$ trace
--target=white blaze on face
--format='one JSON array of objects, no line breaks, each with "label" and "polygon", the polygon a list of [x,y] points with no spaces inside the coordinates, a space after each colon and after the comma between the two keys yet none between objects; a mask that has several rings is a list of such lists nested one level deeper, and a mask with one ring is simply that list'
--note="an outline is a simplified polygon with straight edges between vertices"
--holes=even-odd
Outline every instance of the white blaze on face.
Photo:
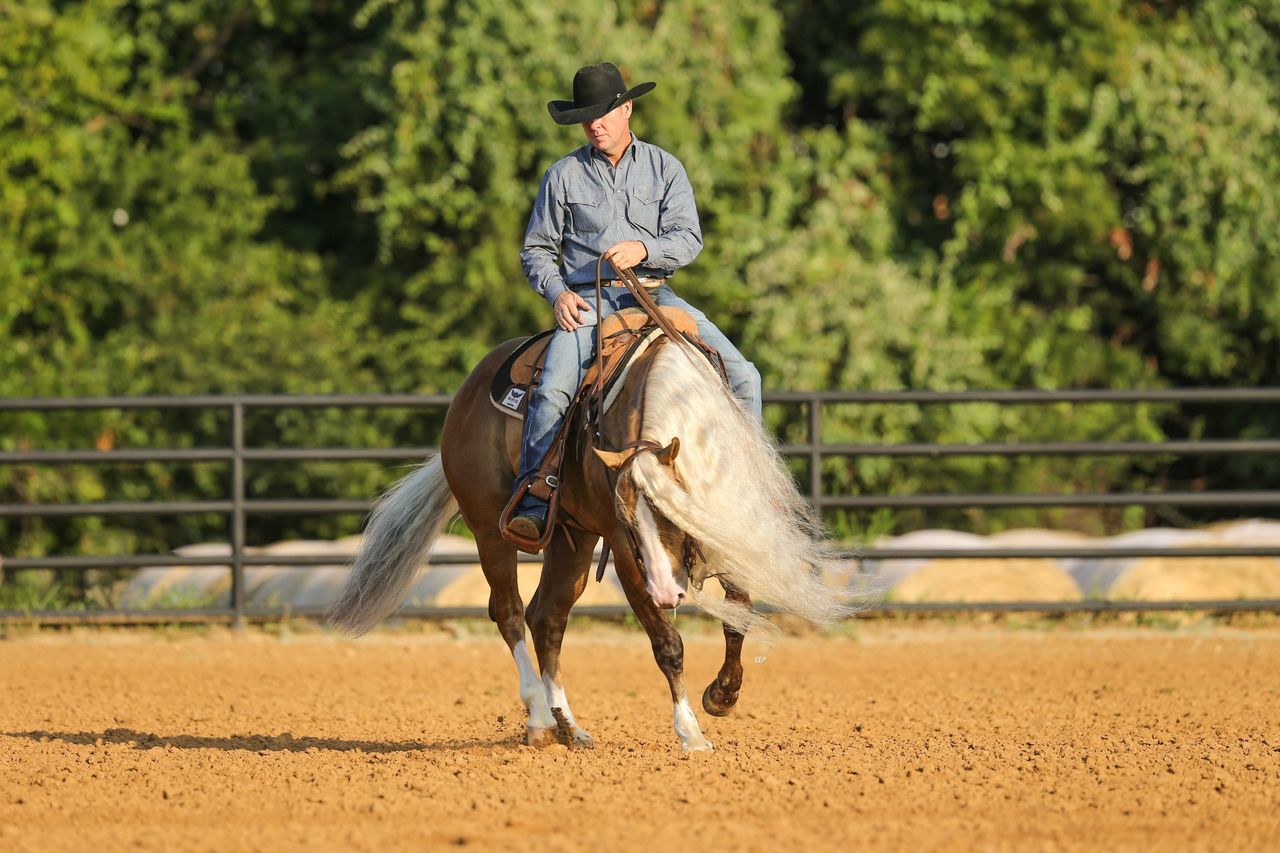
[{"label": "white blaze on face", "polygon": [[646,589],[659,607],[665,609],[676,607],[682,601],[683,591],[674,578],[674,567],[666,550],[662,544],[657,525],[647,500],[643,495],[637,495],[635,516],[646,575]]}]

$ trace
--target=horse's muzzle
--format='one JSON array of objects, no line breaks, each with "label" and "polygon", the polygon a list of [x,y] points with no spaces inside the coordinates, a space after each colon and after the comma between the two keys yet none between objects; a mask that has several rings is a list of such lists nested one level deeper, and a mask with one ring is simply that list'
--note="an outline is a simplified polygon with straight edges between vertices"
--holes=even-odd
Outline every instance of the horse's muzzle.
[{"label": "horse's muzzle", "polygon": [[684,583],[679,583],[669,574],[665,574],[660,579],[646,578],[646,588],[654,602],[660,609],[671,609],[683,604],[687,597],[686,588],[688,578],[687,573],[683,579]]}]

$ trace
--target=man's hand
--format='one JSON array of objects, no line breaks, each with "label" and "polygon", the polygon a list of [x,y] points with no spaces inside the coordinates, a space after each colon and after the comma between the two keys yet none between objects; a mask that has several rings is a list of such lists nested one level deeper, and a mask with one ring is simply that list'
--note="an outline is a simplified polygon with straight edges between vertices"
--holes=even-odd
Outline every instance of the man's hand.
[{"label": "man's hand", "polygon": [[566,290],[557,296],[554,303],[554,311],[557,323],[560,328],[567,331],[573,331],[581,325],[579,319],[579,310],[591,310],[590,304],[576,293],[570,290]]},{"label": "man's hand", "polygon": [[605,252],[605,258],[619,271],[631,269],[647,259],[647,250],[641,241],[623,241],[615,245]]}]

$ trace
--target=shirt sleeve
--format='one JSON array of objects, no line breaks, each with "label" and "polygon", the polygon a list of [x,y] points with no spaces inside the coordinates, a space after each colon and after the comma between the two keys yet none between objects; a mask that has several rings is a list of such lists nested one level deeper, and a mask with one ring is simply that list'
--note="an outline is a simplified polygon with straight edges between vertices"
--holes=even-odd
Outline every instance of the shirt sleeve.
[{"label": "shirt sleeve", "polygon": [[553,304],[558,295],[567,289],[558,261],[561,250],[565,221],[565,205],[552,174],[552,170],[548,169],[544,176],[532,210],[520,256],[522,269],[532,289]]},{"label": "shirt sleeve", "polygon": [[644,266],[668,272],[672,272],[691,263],[701,251],[703,242],[693,191],[684,167],[672,156],[665,165],[668,178],[659,207],[659,237],[641,239],[647,251],[647,256]]}]

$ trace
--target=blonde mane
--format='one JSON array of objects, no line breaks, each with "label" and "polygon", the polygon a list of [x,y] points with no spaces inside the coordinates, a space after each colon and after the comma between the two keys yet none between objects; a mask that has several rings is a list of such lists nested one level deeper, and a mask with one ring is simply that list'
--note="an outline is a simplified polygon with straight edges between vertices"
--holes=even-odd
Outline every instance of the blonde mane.
[{"label": "blonde mane", "polygon": [[[686,346],[665,345],[656,353],[646,381],[642,437],[666,444],[674,437],[680,438],[680,451],[674,466],[679,479],[652,454],[640,454],[626,475],[673,524],[700,541],[711,576],[719,576],[759,599],[818,624],[828,624],[854,612],[846,594],[823,583],[822,575],[842,570],[834,554],[825,544],[822,523],[796,488],[790,472],[759,424],[742,409],[718,375]],[[753,611],[712,594],[709,587],[702,592],[691,589],[693,601],[706,612],[743,631],[768,623]]]}]

